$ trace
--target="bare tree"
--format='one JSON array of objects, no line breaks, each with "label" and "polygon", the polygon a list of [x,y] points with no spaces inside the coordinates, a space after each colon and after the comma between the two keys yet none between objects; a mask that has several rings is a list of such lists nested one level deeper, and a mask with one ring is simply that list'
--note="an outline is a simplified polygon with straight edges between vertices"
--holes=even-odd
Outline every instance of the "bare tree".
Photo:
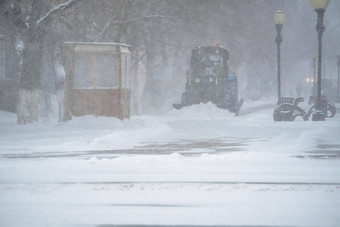
[{"label": "bare tree", "polygon": [[40,91],[40,72],[42,56],[43,44],[46,33],[46,29],[52,21],[60,15],[60,13],[70,8],[79,2],[79,0],[69,0],[56,6],[51,8],[53,1],[47,4],[37,0],[13,1],[6,0],[2,3],[6,10],[7,11],[2,12],[7,20],[12,26],[12,35],[18,40],[17,45],[23,46],[22,57],[21,75],[20,79],[18,99],[17,120],[18,124],[24,124],[38,120],[38,110]]}]

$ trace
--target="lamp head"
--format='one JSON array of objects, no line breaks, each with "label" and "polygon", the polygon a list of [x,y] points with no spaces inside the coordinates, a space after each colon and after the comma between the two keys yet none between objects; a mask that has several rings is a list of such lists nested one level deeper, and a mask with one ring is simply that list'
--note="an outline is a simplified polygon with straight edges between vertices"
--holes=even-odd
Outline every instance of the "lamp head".
[{"label": "lamp head", "polygon": [[285,13],[282,11],[276,11],[274,15],[274,20],[275,24],[283,24],[285,21]]},{"label": "lamp head", "polygon": [[322,9],[326,10],[327,7],[330,1],[331,0],[310,0],[310,2],[315,10],[318,9]]}]

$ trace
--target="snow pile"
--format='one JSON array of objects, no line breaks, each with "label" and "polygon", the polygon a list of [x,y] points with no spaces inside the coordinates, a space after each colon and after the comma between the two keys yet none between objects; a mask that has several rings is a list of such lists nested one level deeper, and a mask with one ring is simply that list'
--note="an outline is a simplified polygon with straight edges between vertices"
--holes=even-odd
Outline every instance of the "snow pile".
[{"label": "snow pile", "polygon": [[[162,116],[137,116],[121,121],[115,118],[90,116],[76,117],[66,123],[48,122],[38,122],[26,125],[16,125],[16,114],[0,111],[0,205],[0,226],[98,225],[115,224],[137,225],[195,225],[280,226],[336,226],[340,219],[338,209],[340,202],[339,184],[340,167],[338,158],[324,158],[323,155],[338,155],[340,136],[340,115],[322,122],[273,122],[272,110],[267,100],[256,104],[246,102],[243,114],[238,117],[226,110],[219,109],[212,103],[191,106],[178,110],[173,110]],[[321,157],[310,158],[313,154]]]},{"label": "snow pile", "polygon": [[232,113],[228,110],[217,108],[215,104],[209,102],[205,104],[202,103],[198,105],[186,106],[179,110],[174,109],[168,112],[165,116],[166,117],[170,119],[183,121],[194,120],[218,120],[234,118],[235,113]]},{"label": "snow pile", "polygon": [[112,117],[106,117],[104,116],[98,117],[91,115],[87,115],[85,116],[77,117],[73,117],[72,120],[62,123],[58,123],[57,126],[66,128],[90,130],[103,129],[107,129],[120,128],[124,125],[122,121],[116,118]]},{"label": "snow pile", "polygon": [[88,142],[89,145],[94,146],[94,148],[107,149],[114,149],[118,147],[121,148],[127,148],[135,146],[140,142],[148,139],[157,136],[168,133],[172,130],[168,125],[160,123],[158,124],[150,121],[148,125],[147,122],[138,122],[134,121],[126,120],[123,125],[122,130],[112,130],[113,132],[93,139]]},{"label": "snow pile", "polygon": [[[54,122],[38,122],[24,126],[16,124],[16,114],[0,111],[0,132],[2,136],[0,140],[0,153],[47,152],[103,150],[129,149],[144,143],[171,143],[175,146],[184,146],[178,142],[185,140],[194,146],[183,152],[192,152],[208,148],[197,147],[199,140],[209,141],[210,144],[217,139],[216,145],[221,141],[237,144],[242,144],[242,150],[250,152],[282,152],[286,154],[314,150],[316,142],[327,139],[330,143],[336,143],[339,139],[337,131],[340,126],[339,115],[324,122],[301,121],[289,122],[274,122],[272,116],[272,110],[269,106],[264,110],[246,102],[243,107],[243,114],[237,117],[227,110],[217,108],[213,103],[209,103],[185,107],[179,110],[172,110],[162,116],[152,116],[148,115],[136,116],[122,121],[116,118],[91,116],[75,117],[70,121],[64,123]],[[267,100],[257,103],[258,106],[268,106],[272,101]]]},{"label": "snow pile", "polygon": [[3,136],[0,139],[0,153],[17,152],[31,152],[64,151],[97,150],[103,150],[129,148],[135,146],[142,141],[170,132],[172,129],[165,123],[163,123],[156,118],[145,116],[128,119],[122,121],[116,118],[110,117],[101,117],[89,116],[75,117],[70,121],[61,123],[57,122],[37,122],[27,125],[16,125],[16,114],[0,111],[0,132]]}]

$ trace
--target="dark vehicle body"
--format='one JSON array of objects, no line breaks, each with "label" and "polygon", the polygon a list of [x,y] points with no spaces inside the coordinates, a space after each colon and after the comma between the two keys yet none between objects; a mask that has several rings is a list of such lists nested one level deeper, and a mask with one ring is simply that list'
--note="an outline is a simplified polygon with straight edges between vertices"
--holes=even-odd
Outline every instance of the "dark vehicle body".
[{"label": "dark vehicle body", "polygon": [[229,73],[229,69],[228,65],[229,55],[228,51],[224,48],[219,46],[201,46],[193,49],[191,55],[190,70],[186,82],[185,91],[182,95],[181,103],[172,105],[178,110],[184,106],[189,106],[195,104],[211,102],[215,104],[218,107],[224,109],[228,109],[232,112],[238,112],[240,106],[238,102],[237,77],[235,73]]}]

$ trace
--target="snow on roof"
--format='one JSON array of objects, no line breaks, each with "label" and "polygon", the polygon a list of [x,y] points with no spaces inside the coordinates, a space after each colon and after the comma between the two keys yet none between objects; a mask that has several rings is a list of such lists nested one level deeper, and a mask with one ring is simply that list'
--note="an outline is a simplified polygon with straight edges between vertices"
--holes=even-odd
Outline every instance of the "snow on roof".
[{"label": "snow on roof", "polygon": [[222,46],[223,45],[218,46],[214,45],[196,45],[196,47],[195,45],[193,49],[198,48],[198,49],[206,47],[214,47],[221,48],[227,50],[226,47]]},{"label": "snow on roof", "polygon": [[105,42],[67,42],[69,41],[63,43],[66,45],[105,45],[118,46],[116,45],[120,46],[129,47],[131,46],[126,44],[121,43]]}]

